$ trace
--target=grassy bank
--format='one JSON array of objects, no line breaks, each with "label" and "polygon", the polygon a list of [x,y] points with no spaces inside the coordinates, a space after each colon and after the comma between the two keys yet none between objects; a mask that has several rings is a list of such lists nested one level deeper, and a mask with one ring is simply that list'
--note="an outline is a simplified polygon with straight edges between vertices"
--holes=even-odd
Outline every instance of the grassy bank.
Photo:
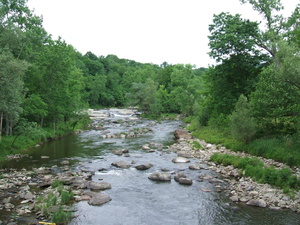
[{"label": "grassy bank", "polygon": [[20,133],[16,135],[3,136],[0,142],[0,161],[3,161],[7,155],[21,153],[25,150],[36,145],[38,143],[40,143],[57,138],[73,132],[86,126],[90,121],[89,117],[84,116],[68,122],[66,123],[61,123],[57,125],[55,131],[53,127],[48,127],[31,129],[26,132]]},{"label": "grassy bank", "polygon": [[193,135],[198,138],[214,144],[220,144],[231,150],[236,151],[243,151],[255,156],[260,156],[266,158],[273,159],[277,161],[282,162],[290,166],[300,166],[300,161],[299,140],[298,136],[274,137],[268,137],[264,138],[256,139],[251,142],[247,143],[240,142],[233,138],[227,130],[223,129],[218,129],[211,127],[199,127],[196,121],[191,121],[191,125],[187,129],[191,130]]},{"label": "grassy bank", "polygon": [[265,183],[282,188],[282,189],[287,191],[291,188],[292,189],[300,189],[300,180],[296,176],[292,174],[291,170],[286,168],[282,169],[277,169],[273,167],[265,167],[263,162],[261,162],[258,158],[254,157],[240,157],[227,154],[219,154],[215,153],[211,158],[212,161],[218,164],[223,164],[224,166],[231,165],[242,170],[244,175],[250,177],[254,180],[260,183]]}]

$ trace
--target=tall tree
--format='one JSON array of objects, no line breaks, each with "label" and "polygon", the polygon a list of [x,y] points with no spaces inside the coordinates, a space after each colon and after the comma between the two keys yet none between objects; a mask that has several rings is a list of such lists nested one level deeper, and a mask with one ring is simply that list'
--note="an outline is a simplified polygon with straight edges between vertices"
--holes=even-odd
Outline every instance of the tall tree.
[{"label": "tall tree", "polygon": [[22,102],[24,88],[23,81],[23,76],[26,71],[28,67],[28,63],[14,58],[12,54],[8,51],[1,51],[0,56],[0,94],[1,98],[0,99],[0,139],[2,135],[2,130],[4,122],[6,127],[5,131],[5,135],[12,134],[12,130],[13,126],[17,121],[22,110],[21,104]]}]

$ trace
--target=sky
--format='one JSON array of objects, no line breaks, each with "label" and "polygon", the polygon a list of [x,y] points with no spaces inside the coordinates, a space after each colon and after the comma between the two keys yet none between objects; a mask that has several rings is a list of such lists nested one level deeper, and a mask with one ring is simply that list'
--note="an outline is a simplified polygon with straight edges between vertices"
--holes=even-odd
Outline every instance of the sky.
[{"label": "sky", "polygon": [[[191,64],[197,67],[207,67],[215,64],[215,61],[209,57],[208,37],[209,33],[208,27],[212,22],[214,14],[218,14],[222,12],[228,12],[232,14],[241,13],[242,17],[255,21],[259,21],[263,18],[248,4],[240,4],[240,0],[209,0],[205,1],[195,0],[28,0],[28,7],[33,10],[36,15],[43,17],[43,24],[45,29],[56,40],[59,36],[78,51],[84,54],[89,51],[98,56],[106,56],[109,54],[113,54],[119,57],[143,63],[151,63],[160,65],[164,62],[171,64]],[[289,16],[299,2],[299,0],[281,0],[285,8],[285,15]]]}]

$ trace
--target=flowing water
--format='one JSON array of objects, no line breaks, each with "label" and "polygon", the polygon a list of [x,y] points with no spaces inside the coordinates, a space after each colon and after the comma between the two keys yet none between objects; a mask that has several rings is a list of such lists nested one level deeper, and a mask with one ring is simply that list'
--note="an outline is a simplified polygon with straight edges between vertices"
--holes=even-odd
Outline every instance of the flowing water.
[{"label": "flowing water", "polygon": [[[11,161],[1,166],[16,168],[34,168],[42,166],[52,166],[67,158],[71,161],[73,170],[85,168],[96,172],[91,179],[95,181],[103,180],[111,184],[113,188],[103,191],[111,197],[112,201],[100,206],[91,206],[85,201],[74,204],[76,217],[68,224],[73,225],[143,225],[179,224],[188,225],[203,224],[207,225],[214,224],[235,224],[239,225],[288,224],[300,224],[300,215],[287,210],[274,210],[252,207],[241,204],[232,203],[224,192],[218,192],[216,186],[205,180],[201,182],[198,177],[200,173],[218,177],[218,173],[208,170],[195,171],[187,169],[189,165],[199,162],[199,159],[193,159],[187,164],[180,163],[178,164],[172,163],[172,159],[176,157],[175,153],[169,152],[166,147],[174,142],[173,131],[181,127],[181,121],[165,121],[158,123],[146,120],[127,120],[121,115],[108,119],[97,119],[98,123],[102,123],[107,130],[91,130],[64,137],[58,140],[47,143],[30,152],[30,158],[23,158],[17,161]],[[174,181],[168,182],[157,182],[149,180],[148,177],[152,172],[161,171],[162,168],[172,172],[184,171],[188,177],[193,179],[193,184],[189,186],[181,185]],[[142,135],[137,138],[125,138],[104,139],[102,134],[108,132],[113,133],[128,132],[140,127],[147,127],[153,130]],[[121,169],[112,167],[110,163],[121,160],[131,163],[135,162],[130,169]],[[132,167],[144,163],[152,163],[153,167],[145,171],[139,171]],[[142,151],[142,145],[153,143],[159,148],[152,152]],[[117,149],[129,149],[129,156],[118,156],[112,153]],[[41,159],[41,156],[49,156],[49,159]],[[106,168],[99,173],[98,168]]]}]

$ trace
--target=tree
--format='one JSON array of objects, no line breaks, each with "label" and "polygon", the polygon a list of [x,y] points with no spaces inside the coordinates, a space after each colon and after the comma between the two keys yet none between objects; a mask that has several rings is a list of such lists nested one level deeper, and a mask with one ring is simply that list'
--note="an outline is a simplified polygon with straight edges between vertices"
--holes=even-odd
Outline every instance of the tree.
[{"label": "tree", "polygon": [[210,50],[209,54],[212,58],[216,59],[217,62],[221,62],[228,59],[234,55],[254,55],[258,57],[265,57],[265,55],[257,49],[258,45],[258,41],[260,38],[259,24],[256,22],[251,22],[250,20],[241,18],[241,15],[237,14],[234,16],[224,12],[218,15],[214,15],[213,24],[209,25],[210,36],[209,37],[209,44]]},{"label": "tree", "polygon": [[247,143],[251,140],[256,133],[256,122],[253,116],[252,115],[252,110],[250,105],[248,102],[247,98],[243,95],[241,95],[238,100],[235,106],[235,110],[233,112],[231,116],[231,129],[230,129],[232,133],[236,139],[244,142]]},{"label": "tree", "polygon": [[54,132],[56,126],[59,121],[67,120],[79,110],[83,108],[82,93],[84,86],[82,72],[76,68],[76,53],[73,47],[67,44],[60,39],[55,41],[51,41],[48,45],[44,45],[43,49],[36,57],[35,62],[30,69],[26,77],[26,83],[28,90],[28,95],[33,94],[38,95],[47,106],[47,113],[46,122],[51,122],[54,126]]},{"label": "tree", "polygon": [[253,115],[259,122],[260,127],[264,134],[295,133],[295,122],[296,117],[299,112],[299,90],[294,86],[282,81],[277,65],[275,63],[263,70],[259,77],[260,78],[255,91],[251,95],[251,103],[253,110]]},{"label": "tree", "polygon": [[14,58],[10,52],[6,51],[2,51],[0,54],[0,94],[1,98],[0,99],[0,139],[2,135],[2,130],[4,122],[6,127],[5,131],[5,135],[12,134],[12,128],[16,123],[22,110],[21,104],[22,102],[24,88],[23,81],[23,76],[26,71],[28,67],[28,63]]}]

